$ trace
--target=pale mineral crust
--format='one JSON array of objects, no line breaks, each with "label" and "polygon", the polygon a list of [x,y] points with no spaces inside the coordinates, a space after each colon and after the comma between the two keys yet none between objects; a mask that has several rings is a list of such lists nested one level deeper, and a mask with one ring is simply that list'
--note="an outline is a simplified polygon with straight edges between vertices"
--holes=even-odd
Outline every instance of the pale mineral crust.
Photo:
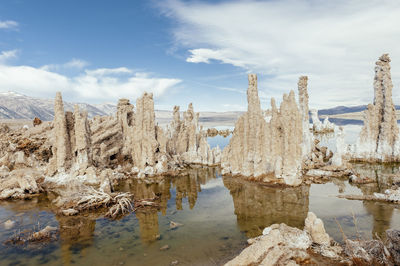
[{"label": "pale mineral crust", "polygon": [[342,258],[341,253],[343,249],[339,246],[331,245],[329,237],[325,232],[324,226],[321,220],[316,217],[314,213],[309,213],[305,222],[306,226],[303,230],[289,226],[283,223],[279,224],[273,224],[263,230],[263,235],[248,240],[249,246],[242,251],[238,256],[225,264],[226,266],[235,265],[301,265],[305,264],[318,265],[336,265]]},{"label": "pale mineral crust", "polygon": [[185,165],[192,164],[214,165],[219,164],[221,151],[218,146],[212,150],[207,142],[207,136],[198,123],[199,113],[195,113],[191,103],[183,116],[184,120],[180,120],[179,106],[174,108],[174,119],[166,132],[156,124],[155,118],[153,94],[144,93],[136,102],[136,108],[126,99],[119,99],[116,116],[95,117],[89,121],[86,112],[80,112],[79,107],[75,106],[74,112],[64,112],[63,102],[60,93],[57,93],[55,103],[55,117],[52,137],[48,139],[53,149],[53,156],[50,160],[48,173],[49,177],[58,174],[66,174],[74,176],[93,176],[90,178],[102,182],[97,176],[105,169],[120,167],[141,177],[161,174],[178,169]]},{"label": "pale mineral crust", "polygon": [[328,117],[326,117],[322,123],[320,120],[318,114],[318,110],[314,109],[312,109],[311,111],[310,109],[313,125],[313,132],[316,133],[325,133],[334,132],[335,126],[335,124],[331,122],[330,122]]},{"label": "pale mineral crust", "polygon": [[93,157],[94,164],[98,167],[111,167],[116,161],[121,154],[128,154],[130,152],[128,151],[123,152],[124,144],[122,131],[120,122],[113,116],[107,116],[105,117],[95,117],[90,121],[91,133],[91,138]]},{"label": "pale mineral crust", "polygon": [[346,155],[347,151],[347,145],[345,144],[344,135],[344,131],[342,127],[339,127],[336,133],[336,151],[333,155],[331,163],[333,166],[337,166],[338,167],[343,166],[343,157]]},{"label": "pale mineral crust", "polygon": [[88,115],[87,111],[81,113],[78,105],[74,105],[74,113],[75,127],[74,125],[75,133],[75,146],[73,151],[75,155],[75,162],[77,167],[80,171],[80,174],[84,174],[84,172],[88,167],[92,165],[92,155],[91,134],[88,119],[87,120]]},{"label": "pale mineral crust", "polygon": [[276,106],[274,98],[271,101],[271,116],[268,123],[264,117],[264,113],[261,109],[257,86],[257,76],[254,74],[249,74],[249,85],[247,93],[248,105],[248,111],[237,120],[229,145],[223,150],[221,164],[224,174],[230,174],[256,178],[267,182],[277,178],[282,179],[285,184],[292,185],[298,185],[302,182],[301,175],[301,171],[303,139],[303,120],[302,115],[297,105],[293,91],[283,96],[283,100],[279,109]]},{"label": "pale mineral crust", "polygon": [[74,112],[64,112],[63,100],[60,92],[57,92],[54,106],[55,110],[54,122],[52,138],[51,137],[53,157],[50,160],[47,173],[50,175],[57,173],[62,173],[72,171],[82,175],[88,167],[92,165],[92,154],[91,133],[86,111],[81,113],[78,105],[74,105]]},{"label": "pale mineral crust", "polygon": [[53,144],[53,157],[50,162],[49,171],[51,173],[57,171],[64,171],[70,167],[71,157],[71,146],[69,133],[67,127],[67,122],[66,117],[64,111],[64,107],[61,92],[57,92],[54,105],[54,129],[53,129],[55,140]]},{"label": "pale mineral crust", "polygon": [[139,172],[143,172],[147,174],[161,173],[167,171],[166,166],[167,158],[165,153],[166,147],[165,137],[162,129],[155,125],[155,119],[153,95],[152,94],[144,93],[142,97],[137,99],[136,104],[136,108],[132,124],[132,129],[130,132],[131,136],[130,137],[131,141],[133,166],[137,168]]},{"label": "pale mineral crust", "polygon": [[212,150],[207,142],[207,133],[203,131],[198,122],[199,118],[199,113],[194,113],[193,104],[190,103],[187,110],[183,114],[183,120],[180,119],[179,107],[175,105],[173,112],[173,120],[170,125],[168,131],[167,151],[172,157],[175,156],[181,160],[185,164],[192,164],[215,165],[220,163],[220,156],[221,152],[218,146]]},{"label": "pale mineral crust", "polygon": [[308,157],[311,152],[313,145],[313,136],[310,131],[309,120],[309,99],[307,87],[308,83],[308,77],[306,76],[302,76],[299,78],[298,85],[299,105],[299,109],[301,113],[302,119],[303,135],[302,154],[305,159]]},{"label": "pale mineral crust", "polygon": [[376,63],[375,69],[374,88],[374,100],[373,104],[369,104],[364,116],[364,127],[363,127],[356,145],[354,153],[352,157],[357,160],[374,161],[387,162],[400,161],[400,156],[399,129],[396,118],[395,109],[392,98],[392,90],[393,86],[391,78],[390,68],[390,59],[388,54],[383,54]]}]

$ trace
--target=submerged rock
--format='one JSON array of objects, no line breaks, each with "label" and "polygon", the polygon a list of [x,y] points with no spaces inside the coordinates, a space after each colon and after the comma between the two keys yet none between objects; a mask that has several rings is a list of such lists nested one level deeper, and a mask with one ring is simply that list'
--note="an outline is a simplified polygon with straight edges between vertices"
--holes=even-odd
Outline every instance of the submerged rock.
[{"label": "submerged rock", "polygon": [[169,245],[165,245],[161,247],[160,250],[161,251],[165,251],[169,249],[170,248]]},{"label": "submerged rock", "polygon": [[71,216],[75,215],[79,213],[80,212],[74,209],[70,208],[71,209],[62,210],[62,214],[65,216]]},{"label": "submerged rock", "polygon": [[50,226],[46,226],[44,229],[34,232],[32,232],[27,230],[23,231],[18,234],[16,234],[6,241],[5,240],[5,244],[19,245],[32,244],[37,243],[48,242],[57,240],[58,234],[58,228]]},{"label": "submerged rock", "polygon": [[8,230],[13,228],[15,224],[15,221],[7,220],[8,221],[4,222],[4,228]]},{"label": "submerged rock", "polygon": [[169,227],[171,230],[178,229],[176,228],[180,227],[184,225],[173,221],[170,221]]}]

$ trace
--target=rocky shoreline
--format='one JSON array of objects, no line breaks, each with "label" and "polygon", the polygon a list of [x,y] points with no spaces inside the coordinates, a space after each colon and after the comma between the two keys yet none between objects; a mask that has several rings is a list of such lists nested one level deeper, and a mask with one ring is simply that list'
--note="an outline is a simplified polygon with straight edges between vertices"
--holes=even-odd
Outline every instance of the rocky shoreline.
[{"label": "rocky shoreline", "polygon": [[225,264],[226,266],[241,265],[398,265],[400,262],[400,230],[386,230],[387,241],[385,244],[380,240],[354,240],[346,239],[345,244],[341,245],[333,240],[325,231],[324,225],[321,219],[317,218],[314,213],[309,212],[305,221],[305,225],[303,230],[293,227],[288,226],[284,223],[278,224],[274,224],[264,229],[262,235],[254,238],[248,239],[249,246],[242,251],[238,256]]}]

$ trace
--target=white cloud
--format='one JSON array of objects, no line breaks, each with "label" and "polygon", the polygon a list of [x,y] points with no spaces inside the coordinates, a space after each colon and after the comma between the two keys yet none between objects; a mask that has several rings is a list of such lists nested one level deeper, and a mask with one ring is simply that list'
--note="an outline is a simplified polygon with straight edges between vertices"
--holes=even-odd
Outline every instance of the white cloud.
[{"label": "white cloud", "polygon": [[73,58],[73,59],[65,64],[63,65],[66,67],[71,68],[82,69],[87,66],[88,66],[88,62],[84,61],[85,60],[77,59]]},{"label": "white cloud", "polygon": [[7,21],[0,21],[0,29],[16,29],[18,27],[18,23],[15,21],[9,20],[5,20]]},{"label": "white cloud", "polygon": [[[187,62],[211,64],[215,61],[236,66],[246,70],[264,74],[259,80],[260,89],[267,95],[281,98],[281,94],[297,87],[297,80],[300,75],[309,75],[310,105],[318,108],[343,104],[350,105],[369,103],[373,97],[372,85],[374,72],[374,63],[381,54],[389,53],[392,59],[392,76],[395,88],[400,86],[400,50],[398,46],[400,39],[399,19],[400,15],[400,0],[339,0],[335,1],[315,0],[289,0],[253,1],[240,1],[216,3],[169,1],[162,8],[165,14],[178,22],[173,32],[177,44],[188,49]],[[395,102],[400,103],[400,90],[394,90]]]},{"label": "white cloud", "polygon": [[133,71],[125,67],[121,67],[119,68],[111,68],[113,69],[107,68],[101,68],[93,70],[87,70],[85,71],[87,75],[94,76],[105,76],[109,75],[128,74],[132,74],[133,72]]},{"label": "white cloud", "polygon": [[2,51],[0,54],[0,64],[3,63],[4,63],[10,59],[18,57],[17,56],[18,50],[10,50],[6,51]]},{"label": "white cloud", "polygon": [[68,77],[45,68],[37,68],[30,66],[12,66],[0,63],[0,91],[14,91],[37,97],[54,97],[56,91],[62,91],[65,99],[72,101],[87,102],[106,102],[115,101],[120,97],[135,99],[140,96],[145,92],[152,92],[155,97],[162,96],[168,89],[172,88],[182,81],[178,79],[166,78],[161,78],[155,77],[147,73],[135,73],[131,70],[123,67],[110,69],[105,68],[90,70],[86,70],[77,75],[72,77]]},{"label": "white cloud", "polygon": [[54,71],[69,70],[73,69],[77,70],[81,70],[87,66],[89,65],[89,63],[83,60],[74,58],[72,59],[66,63],[62,64],[50,64],[42,66],[41,69],[49,71]]}]

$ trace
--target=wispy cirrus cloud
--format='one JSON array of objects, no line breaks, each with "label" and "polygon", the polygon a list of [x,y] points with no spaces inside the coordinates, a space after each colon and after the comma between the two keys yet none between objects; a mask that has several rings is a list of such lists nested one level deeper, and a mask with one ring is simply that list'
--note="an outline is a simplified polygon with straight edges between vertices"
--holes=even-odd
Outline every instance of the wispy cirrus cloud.
[{"label": "wispy cirrus cloud", "polygon": [[66,70],[71,69],[81,70],[82,69],[89,65],[89,63],[84,60],[74,58],[69,61],[63,64],[51,64],[45,65],[41,67],[43,70],[54,71]]},{"label": "wispy cirrus cloud", "polygon": [[13,58],[16,58],[18,53],[18,50],[14,49],[15,50],[2,51],[0,54],[0,64],[3,63],[4,63],[9,60]]},{"label": "wispy cirrus cloud", "polygon": [[11,20],[7,20],[3,21],[0,20],[0,29],[17,29],[19,25],[16,21]]},{"label": "wispy cirrus cloud", "polygon": [[[186,61],[192,63],[218,63],[229,64],[246,70],[263,74],[259,80],[260,88],[266,95],[278,97],[284,92],[296,88],[298,76],[309,75],[310,104],[316,108],[340,105],[352,105],[368,103],[373,97],[372,87],[374,63],[381,54],[389,53],[392,59],[392,75],[395,86],[400,86],[400,50],[398,46],[400,39],[400,28],[397,21],[400,16],[400,2],[396,0],[372,0],[368,1],[352,0],[325,1],[319,0],[224,1],[216,3],[192,1],[171,0],[160,6],[164,14],[177,22],[173,30],[173,35],[177,44],[187,50],[188,55]],[[400,103],[400,89],[394,92],[395,102]]]}]

